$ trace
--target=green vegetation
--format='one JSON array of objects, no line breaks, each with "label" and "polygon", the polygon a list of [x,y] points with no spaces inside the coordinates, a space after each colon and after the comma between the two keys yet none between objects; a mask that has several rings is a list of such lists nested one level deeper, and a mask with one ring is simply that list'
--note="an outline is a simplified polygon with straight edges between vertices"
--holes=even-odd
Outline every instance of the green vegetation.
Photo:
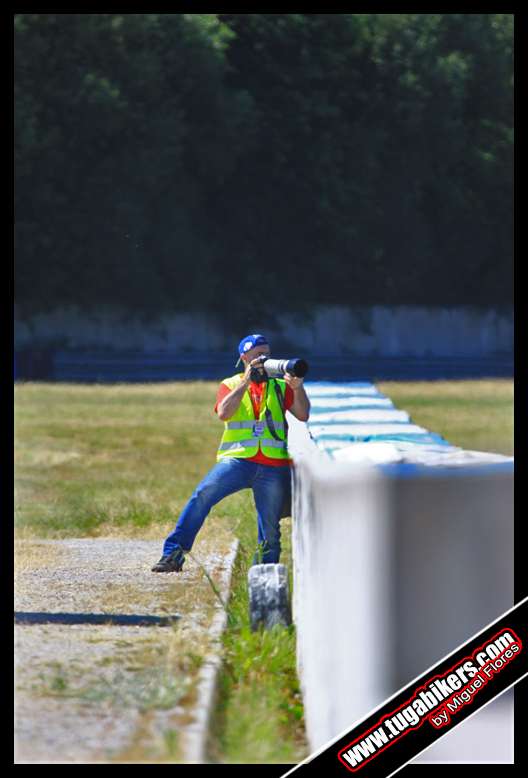
[{"label": "green vegetation", "polygon": [[[225,763],[270,763],[295,764],[307,756],[309,751],[305,738],[302,699],[296,671],[296,645],[294,625],[287,627],[278,625],[268,631],[261,629],[252,632],[249,623],[247,576],[254,550],[254,510],[245,510],[237,529],[240,540],[240,548],[234,572],[232,590],[228,612],[228,628],[224,635],[224,663],[220,681],[220,690],[210,749],[212,760]],[[281,561],[288,566],[291,586],[291,518],[281,521],[282,545]]]},{"label": "green vegetation", "polygon": [[438,381],[428,382],[377,382],[380,391],[390,397],[396,407],[409,413],[413,422],[441,435],[452,444],[468,450],[487,451],[510,455],[514,453],[513,381],[505,379],[489,380]]},{"label": "green vegetation", "polygon": [[218,316],[235,331],[265,314],[267,320],[284,306],[308,314],[314,304],[437,304],[512,305],[513,14],[45,14],[15,14],[16,298],[22,314],[73,303],[89,309],[112,303],[145,315],[196,309]]},{"label": "green vegetation", "polygon": [[[172,526],[194,486],[213,464],[221,426],[213,412],[215,385],[204,382],[144,386],[113,385],[92,387],[71,385],[22,384],[17,386],[15,396],[16,474],[16,528],[26,528],[40,537],[61,537],[135,532],[142,537],[163,537]],[[226,517],[233,512],[219,505],[218,516]]]}]

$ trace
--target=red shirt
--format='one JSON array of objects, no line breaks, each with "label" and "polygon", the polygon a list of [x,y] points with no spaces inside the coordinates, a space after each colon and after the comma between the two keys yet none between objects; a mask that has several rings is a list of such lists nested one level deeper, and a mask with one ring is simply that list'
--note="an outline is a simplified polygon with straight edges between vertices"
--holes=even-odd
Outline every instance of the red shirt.
[{"label": "red shirt", "polygon": [[[262,396],[264,388],[264,383],[260,383],[250,382],[248,389],[252,403],[255,416],[255,419],[259,419]],[[259,449],[256,455],[246,460],[273,466],[288,466],[292,464],[291,459],[283,460],[279,460],[268,457]],[[218,405],[226,395],[233,391],[226,384],[222,383],[219,388],[216,401],[214,408],[216,414]],[[289,410],[293,403],[294,399],[293,390],[286,384],[284,403],[285,410]]]}]

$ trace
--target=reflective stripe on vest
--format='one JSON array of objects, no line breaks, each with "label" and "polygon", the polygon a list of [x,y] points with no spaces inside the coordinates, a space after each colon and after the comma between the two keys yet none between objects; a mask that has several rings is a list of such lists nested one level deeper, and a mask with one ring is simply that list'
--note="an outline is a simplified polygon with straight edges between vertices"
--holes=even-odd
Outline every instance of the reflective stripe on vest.
[{"label": "reflective stripe on vest", "polygon": [[273,439],[255,437],[254,438],[233,442],[222,442],[219,447],[219,450],[225,451],[243,447],[243,448],[252,447],[256,445],[260,442],[270,447],[286,449],[287,447],[287,442]]},{"label": "reflective stripe on vest", "polygon": [[[254,420],[242,421],[226,421],[227,429],[252,429],[257,421],[255,418]],[[276,430],[284,429],[284,422],[273,422]]]},{"label": "reflective stripe on vest", "polygon": [[[287,437],[282,409],[280,405],[273,386],[266,382],[262,396],[259,418],[255,418],[254,408],[248,391],[244,392],[239,406],[231,418],[224,423],[224,432],[217,451],[217,460],[232,456],[243,458],[249,458],[255,456],[260,450],[265,456],[275,459],[287,460],[289,458],[287,448]],[[240,384],[243,374],[241,373],[226,379],[222,382],[232,390]],[[265,418],[266,408],[270,411],[274,429],[280,440],[273,438]],[[283,379],[274,379],[284,399],[286,383]]]}]

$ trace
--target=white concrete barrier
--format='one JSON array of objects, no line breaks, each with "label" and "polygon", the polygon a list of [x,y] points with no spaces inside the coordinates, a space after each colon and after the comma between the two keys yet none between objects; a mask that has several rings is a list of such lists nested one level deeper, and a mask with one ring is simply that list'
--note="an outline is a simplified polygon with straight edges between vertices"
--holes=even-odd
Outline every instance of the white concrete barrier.
[{"label": "white concrete barrier", "polygon": [[[355,421],[350,423],[350,437],[341,448],[318,440],[318,427],[301,423],[290,416],[289,446],[293,457],[293,618],[297,629],[298,665],[304,700],[308,740],[313,751],[351,727],[353,723],[513,605],[513,459],[460,450],[438,437],[432,444],[427,433],[413,443],[402,433],[391,441],[354,439]],[[423,761],[509,762],[513,757],[511,693],[508,699],[495,701],[438,742],[418,760]],[[314,404],[330,395],[323,387],[306,385]],[[492,719],[499,738],[485,737]]]},{"label": "white concrete barrier", "polygon": [[[255,320],[251,330],[266,333],[272,343],[283,348],[287,343],[285,333],[295,332],[295,351],[299,354],[321,354],[394,357],[403,355],[427,358],[435,356],[456,357],[464,356],[483,357],[500,354],[512,355],[514,322],[512,309],[432,306],[333,306],[317,305],[308,316],[274,310],[276,325],[270,328],[270,316]],[[209,356],[212,351],[231,351],[243,333],[234,339],[225,327],[223,322],[206,311],[191,313],[175,310],[146,321],[144,317],[131,315],[130,311],[120,306],[98,305],[96,311],[84,311],[76,305],[58,307],[50,311],[37,313],[15,304],[14,315],[15,349],[54,347],[73,349],[106,349],[151,351],[164,350],[200,352]]]}]

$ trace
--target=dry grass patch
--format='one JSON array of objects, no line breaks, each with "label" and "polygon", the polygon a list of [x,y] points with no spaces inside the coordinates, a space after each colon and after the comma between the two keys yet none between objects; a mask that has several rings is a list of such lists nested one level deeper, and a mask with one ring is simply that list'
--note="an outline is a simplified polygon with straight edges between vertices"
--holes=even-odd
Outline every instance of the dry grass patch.
[{"label": "dry grass patch", "polygon": [[14,568],[15,578],[22,573],[27,571],[57,567],[58,565],[67,563],[69,556],[68,552],[59,546],[28,538],[26,539],[20,538],[15,541],[14,548]]}]

